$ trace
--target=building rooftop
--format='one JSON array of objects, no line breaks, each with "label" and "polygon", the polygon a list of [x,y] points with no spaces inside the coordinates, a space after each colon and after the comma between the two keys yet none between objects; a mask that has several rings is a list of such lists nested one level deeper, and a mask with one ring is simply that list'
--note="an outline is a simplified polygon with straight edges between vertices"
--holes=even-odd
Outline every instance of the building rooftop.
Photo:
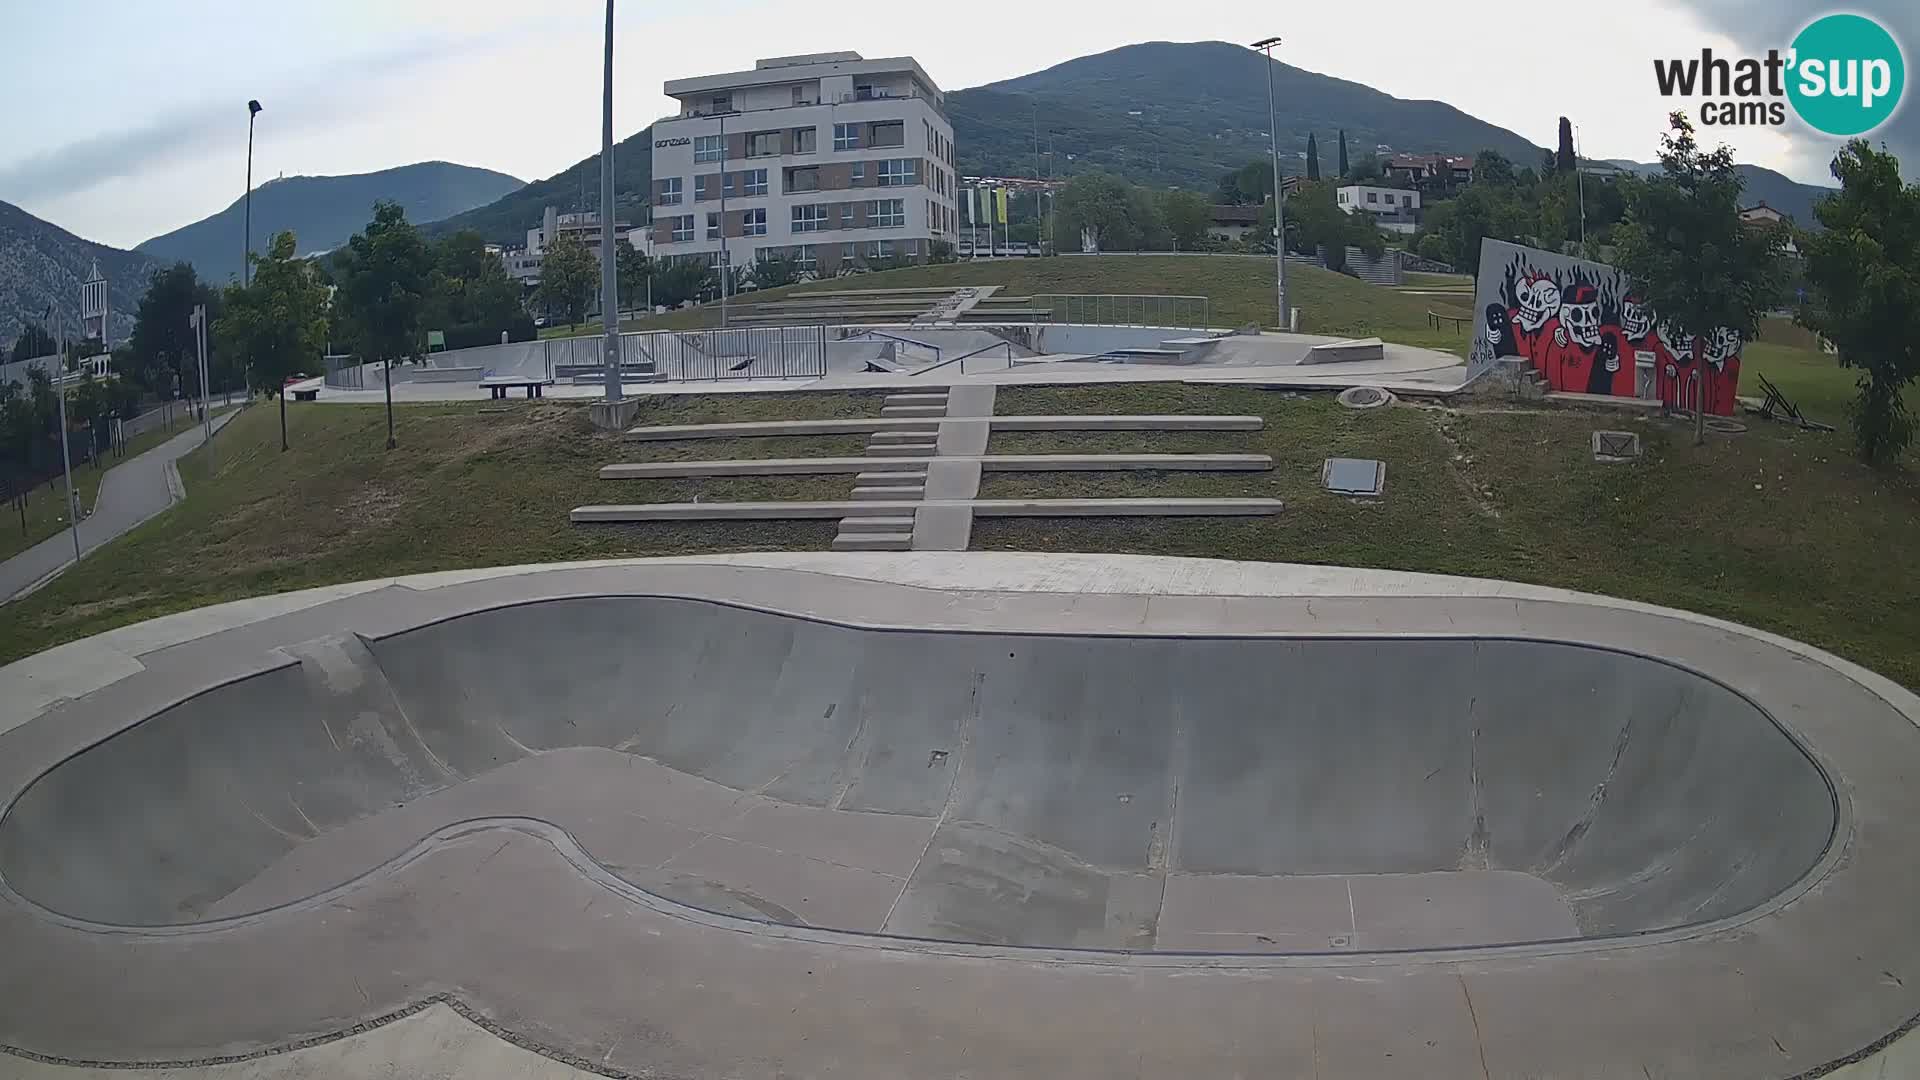
[{"label": "building rooftop", "polygon": [[674,98],[752,86],[774,85],[835,75],[874,75],[909,71],[930,91],[936,101],[943,101],[943,96],[932,79],[912,57],[898,57],[867,59],[856,52],[830,52],[760,59],[753,70],[666,80],[663,93]]}]

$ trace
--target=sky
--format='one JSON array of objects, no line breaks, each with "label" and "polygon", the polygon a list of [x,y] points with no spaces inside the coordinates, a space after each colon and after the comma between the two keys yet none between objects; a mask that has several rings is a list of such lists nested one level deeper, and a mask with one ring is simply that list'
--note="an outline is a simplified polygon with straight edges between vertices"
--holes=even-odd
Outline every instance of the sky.
[{"label": "sky", "polygon": [[[253,179],[366,172],[434,158],[490,168],[531,180],[551,175],[598,150],[604,5],[586,0],[196,0],[94,0],[86,4],[0,0],[0,198],[89,239],[125,248],[223,209],[245,190],[248,97],[264,103],[255,132]],[[1654,160],[1671,101],[1656,92],[1651,60],[1696,54],[1747,55],[1785,45],[1803,21],[1826,10],[1799,0],[1622,0],[1604,5],[1527,7],[1481,0],[1369,0],[1363,25],[1346,5],[1300,5],[1260,20],[1239,0],[1186,0],[1173,21],[1163,0],[1034,0],[998,8],[851,0],[822,5],[738,0],[724,6],[621,0],[616,4],[616,139],[672,111],[659,89],[666,79],[747,69],[760,57],[835,50],[915,57],[944,90],[977,86],[1137,41],[1284,38],[1277,59],[1406,98],[1435,98],[1550,147],[1562,114],[1575,120],[1584,157]],[[1729,143],[1739,158],[1809,183],[1830,182],[1826,166],[1838,143],[1801,128],[1703,128],[1704,141]],[[1904,43],[1920,42],[1920,6],[1909,0],[1857,0],[1845,8],[1880,18]],[[1920,110],[1910,105],[1873,136],[1899,152],[1910,178],[1920,163]]]}]

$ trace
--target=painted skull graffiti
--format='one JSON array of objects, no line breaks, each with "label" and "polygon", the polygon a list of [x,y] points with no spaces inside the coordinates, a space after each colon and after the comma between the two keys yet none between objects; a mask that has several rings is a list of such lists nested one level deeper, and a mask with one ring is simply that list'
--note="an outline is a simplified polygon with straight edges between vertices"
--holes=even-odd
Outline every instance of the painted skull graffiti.
[{"label": "painted skull graffiti", "polygon": [[1597,347],[1601,337],[1601,327],[1599,297],[1596,289],[1590,285],[1579,285],[1573,289],[1569,298],[1559,309],[1560,323],[1566,330],[1569,340],[1583,348],[1590,349]]},{"label": "painted skull graffiti", "polygon": [[1561,309],[1561,291],[1552,280],[1543,276],[1533,276],[1518,290],[1519,308],[1516,319],[1527,332],[1536,332]]},{"label": "painted skull graffiti", "polygon": [[1638,341],[1645,339],[1653,330],[1654,322],[1654,311],[1638,294],[1630,293],[1624,298],[1620,321],[1621,330],[1629,340]]},{"label": "painted skull graffiti", "polygon": [[1723,369],[1728,359],[1739,354],[1741,347],[1741,337],[1738,331],[1723,327],[1713,331],[1705,337],[1702,350],[1705,359],[1717,369]]}]

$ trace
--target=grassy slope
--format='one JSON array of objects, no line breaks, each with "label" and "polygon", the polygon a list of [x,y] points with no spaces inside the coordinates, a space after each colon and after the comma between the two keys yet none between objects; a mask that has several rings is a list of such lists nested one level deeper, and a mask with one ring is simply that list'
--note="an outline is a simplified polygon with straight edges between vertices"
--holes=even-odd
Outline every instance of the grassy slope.
[{"label": "grassy slope", "polygon": [[[1213,476],[1167,474],[988,476],[982,494],[987,496],[1228,495],[1279,497],[1288,507],[1278,518],[1238,520],[1008,520],[976,522],[975,548],[1136,552],[1365,566],[1504,578],[1585,590],[1694,610],[1775,631],[1837,651],[1916,688],[1920,683],[1920,577],[1898,556],[1920,528],[1920,477],[1908,470],[1877,475],[1849,459],[1846,438],[1756,422],[1750,431],[1694,448],[1684,426],[1579,412],[1462,412],[1405,407],[1360,413],[1341,409],[1325,398],[1300,398],[1229,387],[1002,388],[1001,411],[1206,411],[1261,413],[1269,426],[1258,434],[1193,435],[1127,444],[1143,451],[1267,452],[1277,461],[1274,473]],[[1376,457],[1388,462],[1387,498],[1375,501],[1342,499],[1319,489],[1320,460],[1335,455]],[[1637,464],[1605,466],[1589,460],[1589,432],[1624,426],[1640,431],[1647,455]],[[1103,446],[1091,437],[996,435],[994,453]]]},{"label": "grassy slope", "polygon": [[[753,499],[845,498],[851,476],[601,481],[597,468],[618,461],[860,452],[860,441],[741,439],[652,444],[628,442],[591,430],[583,408],[538,403],[481,411],[469,404],[398,409],[400,450],[384,452],[384,412],[377,406],[289,405],[291,453],[278,453],[278,415],[270,408],[250,409],[181,466],[190,497],[29,596],[8,605],[0,627],[0,662],[117,625],[223,600],[370,577],[463,566],[702,551],[826,548],[837,527],[835,521],[710,523],[574,527],[567,522],[570,508],[588,503]],[[660,402],[642,414],[641,423],[705,422],[729,418],[878,415],[876,395],[697,396]]]},{"label": "grassy slope", "polygon": [[[25,529],[21,528],[20,510],[14,506],[0,507],[0,559],[8,558],[54,535],[66,527],[64,508],[65,495],[64,478],[56,476],[50,484],[42,484],[29,493],[25,510]],[[76,466],[73,475],[77,497],[83,506],[92,507],[105,472],[124,461],[154,448],[188,428],[190,414],[183,410],[173,424],[143,433],[129,440],[124,453],[104,455],[97,468],[92,465]]]}]

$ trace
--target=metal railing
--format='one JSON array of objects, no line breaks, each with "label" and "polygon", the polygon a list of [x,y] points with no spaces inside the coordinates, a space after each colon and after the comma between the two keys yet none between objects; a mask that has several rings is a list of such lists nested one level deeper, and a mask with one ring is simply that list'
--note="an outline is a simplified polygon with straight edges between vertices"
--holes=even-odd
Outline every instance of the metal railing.
[{"label": "metal railing", "polygon": [[941,358],[942,352],[939,346],[926,342],[863,327],[857,329],[849,327],[843,329],[841,340],[872,339],[881,339],[901,344],[911,345],[929,350],[933,353],[934,366],[940,366],[943,362]]},{"label": "metal railing", "polygon": [[908,373],[909,378],[922,375],[937,368],[956,363],[960,365],[960,373],[965,374],[965,361],[996,349],[1005,349],[1006,368],[1011,368],[1013,364],[1012,343],[1001,340],[944,361],[938,362],[925,368]]},{"label": "metal railing", "polygon": [[1209,298],[1204,296],[1143,294],[1036,294],[1031,298],[1035,306],[1050,308],[1047,322],[1098,325],[1146,326],[1191,329],[1203,329],[1211,326]]},{"label": "metal railing", "polygon": [[827,326],[791,326],[687,331],[656,331],[621,334],[623,366],[632,363],[650,363],[657,377],[685,381],[820,377],[827,373]]},{"label": "metal railing", "polygon": [[357,390],[364,389],[364,374],[360,363],[356,357],[349,355],[326,355],[323,359],[324,366],[323,381],[325,386],[333,388]]}]

